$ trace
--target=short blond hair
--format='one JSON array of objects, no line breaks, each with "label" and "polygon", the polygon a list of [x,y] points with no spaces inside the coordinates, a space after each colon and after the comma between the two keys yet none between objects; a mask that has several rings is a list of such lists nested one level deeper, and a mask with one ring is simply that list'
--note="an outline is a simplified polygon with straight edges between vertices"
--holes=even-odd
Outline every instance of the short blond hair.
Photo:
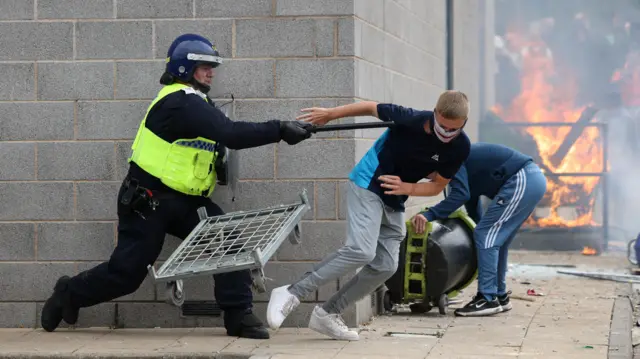
[{"label": "short blond hair", "polygon": [[436,106],[436,111],[445,118],[453,120],[459,119],[464,120],[468,118],[470,107],[467,95],[460,91],[451,90],[447,90],[439,96]]}]

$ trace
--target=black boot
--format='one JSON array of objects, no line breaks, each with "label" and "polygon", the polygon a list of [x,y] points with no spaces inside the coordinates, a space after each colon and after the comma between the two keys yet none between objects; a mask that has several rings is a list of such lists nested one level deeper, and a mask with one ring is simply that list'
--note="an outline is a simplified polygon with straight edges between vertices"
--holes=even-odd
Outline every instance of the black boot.
[{"label": "black boot", "polygon": [[227,331],[227,335],[232,336],[253,339],[269,339],[269,333],[260,320],[252,313],[251,309],[247,309],[245,310],[230,310],[224,311],[224,324]]},{"label": "black boot", "polygon": [[78,318],[79,310],[80,309],[71,307],[69,297],[67,286],[70,277],[64,276],[58,279],[54,287],[54,291],[50,298],[44,304],[41,315],[41,325],[45,331],[51,332],[55,330],[63,318],[68,324],[72,325],[76,323]]}]

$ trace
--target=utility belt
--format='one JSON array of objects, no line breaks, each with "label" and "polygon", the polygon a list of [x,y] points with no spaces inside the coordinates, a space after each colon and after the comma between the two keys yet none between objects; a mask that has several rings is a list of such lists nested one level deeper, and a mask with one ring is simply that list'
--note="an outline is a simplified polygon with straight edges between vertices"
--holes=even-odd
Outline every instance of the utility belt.
[{"label": "utility belt", "polygon": [[144,219],[153,211],[155,211],[159,204],[159,200],[156,198],[151,190],[139,185],[137,180],[128,177],[124,180],[123,187],[123,192],[120,201],[121,207],[125,212],[125,214],[130,213],[136,213]]}]

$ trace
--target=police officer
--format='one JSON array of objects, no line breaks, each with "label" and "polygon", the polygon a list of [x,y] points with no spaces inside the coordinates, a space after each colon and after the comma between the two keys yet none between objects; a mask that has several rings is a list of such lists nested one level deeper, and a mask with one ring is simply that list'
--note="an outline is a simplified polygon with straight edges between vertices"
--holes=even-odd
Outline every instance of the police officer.
[{"label": "police officer", "polygon": [[[117,245],[109,260],[73,277],[63,276],[57,280],[52,294],[43,307],[40,324],[47,331],[54,331],[62,319],[69,324],[76,324],[80,308],[88,307],[124,296],[137,290],[147,275],[147,266],[155,262],[161,251],[166,233],[184,239],[199,222],[197,209],[204,206],[210,216],[223,214],[223,210],[209,199],[217,180],[216,166],[219,155],[225,148],[241,149],[261,146],[283,140],[292,145],[309,138],[308,125],[300,122],[272,120],[261,123],[232,121],[216,108],[208,96],[213,77],[213,71],[222,61],[214,45],[204,37],[193,34],[184,34],[175,39],[168,50],[166,70],[159,81],[163,86],[150,105],[133,142],[129,171],[119,191],[117,211],[119,220]],[[214,291],[216,300],[224,314],[224,324],[228,335],[248,338],[267,339],[270,335],[261,322],[252,312],[251,276],[249,270],[214,275],[215,284]]]}]

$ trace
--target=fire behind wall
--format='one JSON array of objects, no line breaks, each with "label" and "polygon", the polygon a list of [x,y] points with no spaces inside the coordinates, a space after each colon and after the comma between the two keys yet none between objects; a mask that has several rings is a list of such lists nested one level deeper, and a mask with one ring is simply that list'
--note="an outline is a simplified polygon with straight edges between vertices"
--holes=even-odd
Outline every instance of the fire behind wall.
[{"label": "fire behind wall", "polygon": [[[559,229],[593,228],[601,230],[607,224],[611,243],[626,242],[640,231],[640,221],[635,218],[640,208],[640,152],[636,147],[640,141],[640,59],[636,52],[640,47],[640,3],[631,0],[591,1],[496,0],[495,39],[496,70],[493,74],[495,83],[495,103],[485,111],[480,128],[480,140],[508,145],[534,157],[544,170],[548,181],[548,191],[538,208],[525,224],[524,229],[554,228]],[[608,213],[608,223],[603,218]]]}]

